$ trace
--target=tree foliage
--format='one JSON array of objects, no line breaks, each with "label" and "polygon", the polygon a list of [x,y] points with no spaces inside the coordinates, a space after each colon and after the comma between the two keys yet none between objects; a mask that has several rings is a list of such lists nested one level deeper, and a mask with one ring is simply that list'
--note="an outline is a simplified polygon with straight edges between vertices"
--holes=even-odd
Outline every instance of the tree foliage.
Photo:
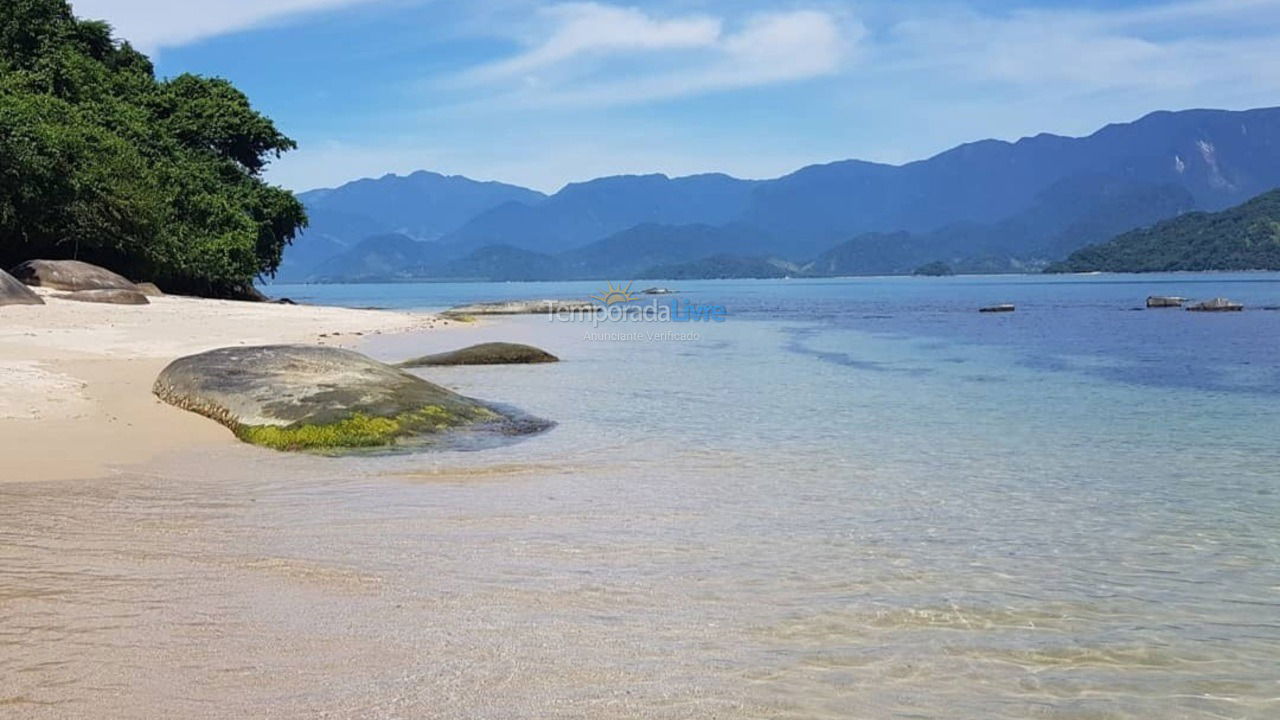
[{"label": "tree foliage", "polygon": [[265,183],[260,174],[269,160],[297,146],[251,106],[247,98],[226,80],[186,74],[158,81],[149,59],[114,36],[106,23],[76,19],[65,0],[0,0],[0,260],[5,267],[30,258],[76,258],[99,264],[139,280],[151,280],[172,291],[231,296],[247,294],[255,278],[275,273],[283,249],[306,222],[305,211],[291,193]]},{"label": "tree foliage", "polygon": [[1280,190],[1274,190],[1256,197],[1241,205],[1216,213],[1194,212],[1141,229],[1122,234],[1107,243],[1089,246],[1074,253],[1065,260],[1050,266],[1046,272],[1140,272],[1230,270],[1280,270]]}]

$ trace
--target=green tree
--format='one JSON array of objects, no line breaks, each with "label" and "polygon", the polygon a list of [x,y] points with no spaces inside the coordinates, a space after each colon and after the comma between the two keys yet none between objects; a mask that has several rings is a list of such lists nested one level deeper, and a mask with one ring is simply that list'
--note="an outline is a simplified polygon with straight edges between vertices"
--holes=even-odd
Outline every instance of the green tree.
[{"label": "green tree", "polygon": [[6,267],[29,258],[77,258],[100,264],[136,279],[151,280],[172,291],[225,296],[249,295],[254,279],[276,272],[284,248],[306,223],[305,211],[291,193],[266,183],[260,176],[268,161],[297,146],[227,81],[186,74],[159,81],[149,60],[124,41],[114,38],[107,23],[75,19],[65,0],[0,0],[0,262]]}]

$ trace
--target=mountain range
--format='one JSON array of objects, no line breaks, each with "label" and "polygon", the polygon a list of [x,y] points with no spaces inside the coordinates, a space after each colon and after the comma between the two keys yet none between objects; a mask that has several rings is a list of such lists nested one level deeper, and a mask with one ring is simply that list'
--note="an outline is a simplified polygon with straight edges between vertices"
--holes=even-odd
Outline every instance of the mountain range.
[{"label": "mountain range", "polygon": [[1221,211],[1280,185],[1280,107],[1245,111],[1201,110],[1153,113],[1133,122],[1110,125],[1081,138],[1044,134],[1011,142],[988,140],[965,144],[919,162],[891,165],[851,160],[811,166],[772,180],[744,180],[717,173],[673,178],[662,175],[616,176],[570,184],[551,196],[517,186],[425,172],[363,180],[300,194],[312,224],[286,253],[277,281],[333,281],[433,279],[489,280],[656,277],[662,273],[834,275],[909,273],[923,264],[942,260],[963,273],[1037,270],[1085,246],[1192,211]]}]

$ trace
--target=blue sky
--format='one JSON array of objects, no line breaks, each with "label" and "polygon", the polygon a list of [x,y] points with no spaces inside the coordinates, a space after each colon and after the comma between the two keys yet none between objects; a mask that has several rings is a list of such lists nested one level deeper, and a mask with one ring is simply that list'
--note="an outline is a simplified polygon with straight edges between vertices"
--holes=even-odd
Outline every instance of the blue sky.
[{"label": "blue sky", "polygon": [[810,163],[855,158],[897,163],[922,158],[962,142],[991,137],[1013,139],[1042,131],[1078,135],[1155,110],[1200,107],[1244,108],[1280,105],[1280,0],[1182,0],[1174,2],[1109,2],[849,0],[685,0],[681,2],[548,2],[528,0],[226,0],[214,3],[172,0],[81,0],[72,3],[80,16],[106,19],[153,57],[162,76],[188,71],[232,79],[301,146],[269,169],[271,180],[297,190],[338,184],[359,177],[426,169],[554,191],[567,182],[618,173],[723,171],[742,177],[774,177]]}]

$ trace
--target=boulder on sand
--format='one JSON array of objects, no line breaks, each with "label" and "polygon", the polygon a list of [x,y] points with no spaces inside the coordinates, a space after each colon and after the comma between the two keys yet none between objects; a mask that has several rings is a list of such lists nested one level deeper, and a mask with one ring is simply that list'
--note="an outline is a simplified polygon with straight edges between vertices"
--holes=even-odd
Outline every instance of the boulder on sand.
[{"label": "boulder on sand", "polygon": [[501,342],[488,342],[453,351],[424,356],[399,363],[399,367],[411,368],[429,366],[519,364],[529,364],[559,362],[557,357],[536,347],[521,344]]},{"label": "boulder on sand", "polygon": [[142,293],[136,290],[120,289],[94,289],[90,290],[82,290],[55,296],[64,299],[83,302],[130,305],[144,305],[149,304],[147,297]]},{"label": "boulder on sand", "polygon": [[25,285],[3,270],[0,270],[0,306],[20,304],[45,304],[42,299]]},{"label": "boulder on sand", "polygon": [[137,291],[137,287],[131,281],[105,268],[75,260],[46,260],[38,259],[24,262],[9,271],[13,276],[27,285],[47,287],[58,290],[72,291],[100,289],[124,289]]},{"label": "boulder on sand", "polygon": [[226,425],[243,441],[280,450],[334,450],[431,442],[452,431],[476,431],[502,435],[526,434],[547,428],[549,423],[494,408],[352,351],[323,346],[275,345],[224,348],[176,359],[160,373],[152,391],[165,402],[209,417]]},{"label": "boulder on sand", "polygon": [[150,282],[141,282],[136,284],[137,290],[143,294],[150,297],[159,297],[164,296],[164,292],[160,290],[158,286]]}]

